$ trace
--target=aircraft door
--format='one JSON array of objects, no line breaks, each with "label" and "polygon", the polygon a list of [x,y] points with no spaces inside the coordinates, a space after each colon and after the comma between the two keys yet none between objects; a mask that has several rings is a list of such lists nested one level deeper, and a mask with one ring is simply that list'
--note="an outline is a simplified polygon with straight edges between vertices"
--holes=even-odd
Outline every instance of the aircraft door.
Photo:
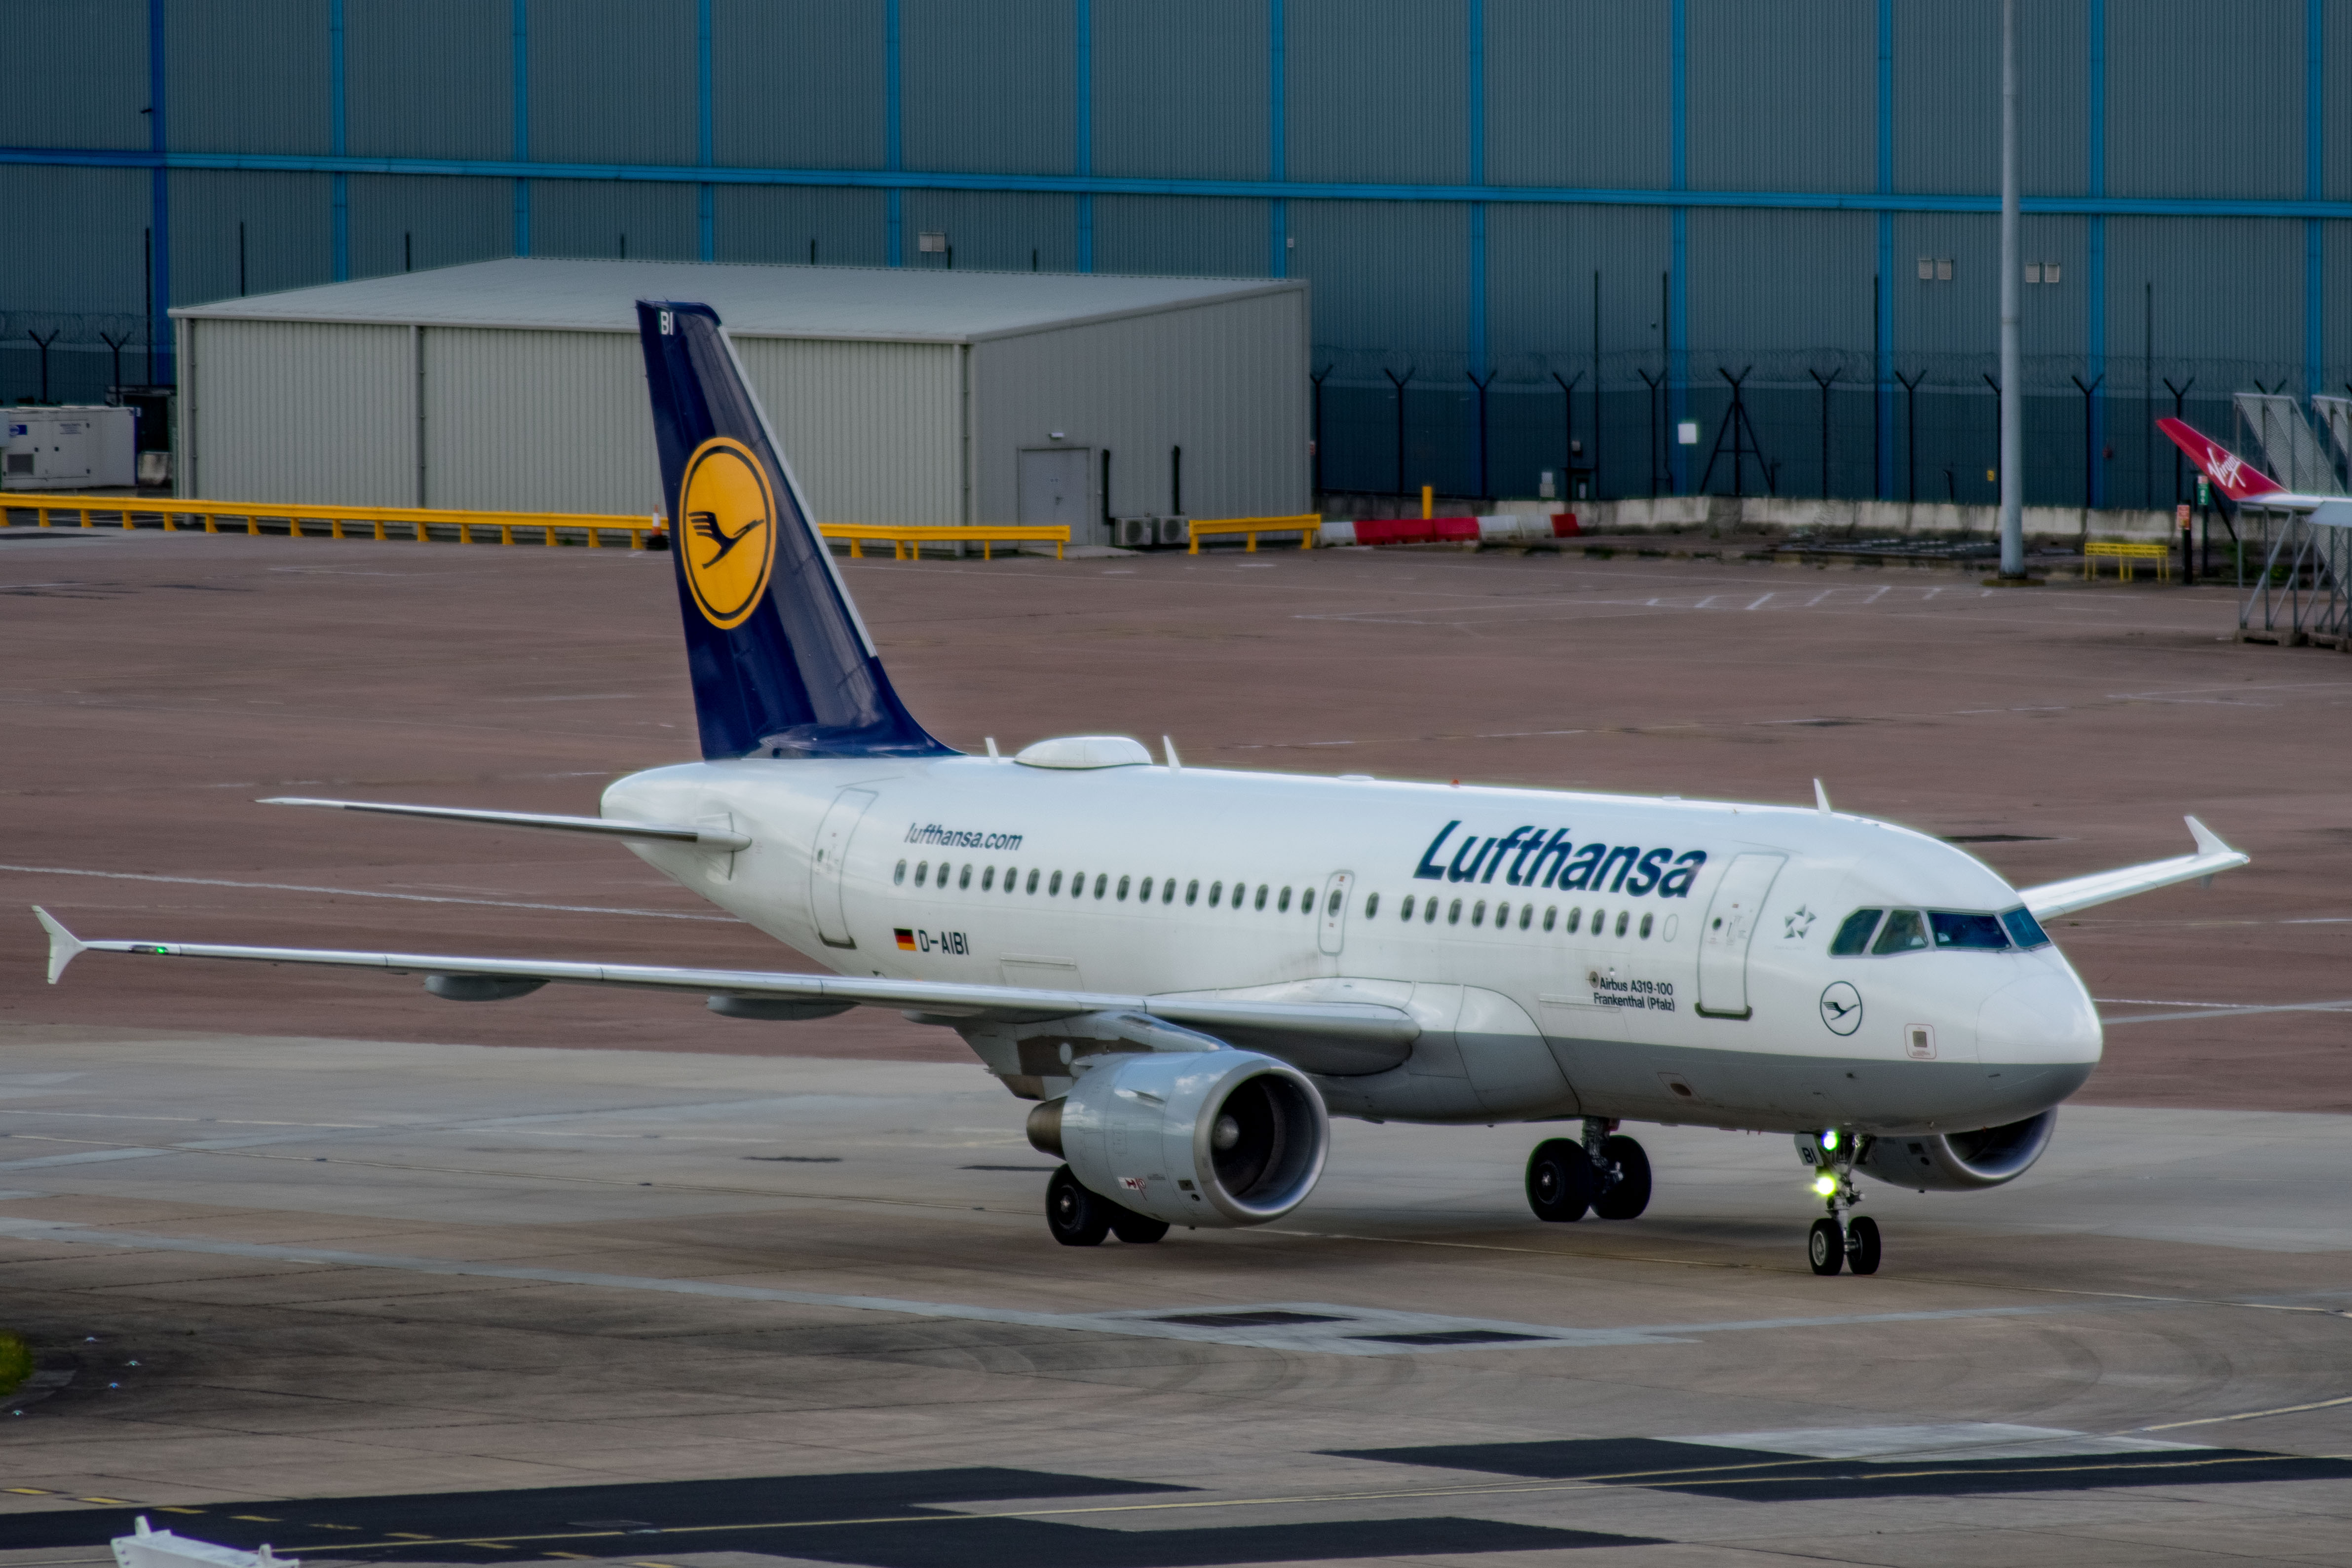
[{"label": "aircraft door", "polygon": [[1715,892],[1707,910],[1700,948],[1696,1012],[1703,1017],[1744,1019],[1752,1016],[1747,990],[1748,950],[1764,900],[1786,857],[1769,853],[1744,853],[1734,857]]},{"label": "aircraft door", "polygon": [[1331,874],[1327,881],[1319,918],[1319,949],[1326,955],[1337,955],[1342,952],[1349,900],[1352,887],[1352,873],[1339,872]]},{"label": "aircraft door", "polygon": [[843,904],[843,874],[850,841],[862,815],[877,798],[875,791],[859,789],[842,789],[823,821],[814,842],[810,865],[810,903],[821,940],[828,946],[854,947]]}]

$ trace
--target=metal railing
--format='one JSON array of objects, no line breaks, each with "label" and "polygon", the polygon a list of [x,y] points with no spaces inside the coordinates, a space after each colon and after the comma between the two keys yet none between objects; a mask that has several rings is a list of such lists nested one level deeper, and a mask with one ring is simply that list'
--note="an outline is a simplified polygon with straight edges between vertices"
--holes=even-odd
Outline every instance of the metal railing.
[{"label": "metal railing", "polygon": [[1064,549],[1069,541],[1071,530],[1066,525],[996,525],[960,526],[822,523],[819,530],[825,538],[848,541],[853,559],[863,559],[862,543],[879,539],[892,544],[894,559],[915,559],[925,543],[980,544],[984,559],[992,559],[992,542],[1049,542],[1055,545],[1055,559],[1064,559]]},{"label": "metal railing", "polygon": [[[434,542],[436,527],[456,543],[477,543],[477,531],[495,529],[501,545],[514,545],[518,528],[540,536],[535,542],[551,547],[583,537],[588,548],[603,548],[606,535],[626,535],[626,549],[640,549],[666,528],[665,519],[656,517],[365,507],[16,493],[0,496],[0,514],[32,510],[37,528],[53,528],[53,514],[71,515],[82,529],[97,527],[100,517],[114,517],[122,529],[158,525],[164,531],[223,532],[223,521],[244,525],[226,531],[300,538],[370,538],[377,541]],[[362,524],[372,532],[355,535],[346,529]],[[305,523],[320,526],[317,533],[305,533]]]},{"label": "metal railing", "polygon": [[2315,521],[2310,514],[2287,513],[2248,507],[2240,511],[2239,586],[2248,591],[2241,610],[2239,640],[2287,645],[2315,643],[2352,652],[2352,528]]},{"label": "metal railing", "polygon": [[1314,549],[1323,521],[1319,515],[1298,515],[1285,517],[1209,519],[1192,519],[1189,525],[1189,554],[1200,554],[1202,537],[1246,535],[1246,552],[1255,552],[1260,533],[1298,532],[1301,550]]},{"label": "metal railing", "polygon": [[2170,546],[2152,543],[2094,540],[2084,544],[2083,577],[2087,581],[2097,577],[2097,561],[2105,558],[2117,561],[2118,580],[2127,582],[2134,580],[2135,561],[2154,561],[2159,580],[2170,580],[2171,550]]}]

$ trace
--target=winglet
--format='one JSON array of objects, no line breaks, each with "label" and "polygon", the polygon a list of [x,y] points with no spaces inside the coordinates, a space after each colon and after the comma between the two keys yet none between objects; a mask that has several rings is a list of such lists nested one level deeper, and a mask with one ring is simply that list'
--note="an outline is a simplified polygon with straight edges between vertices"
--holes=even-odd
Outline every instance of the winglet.
[{"label": "winglet", "polygon": [[1824,815],[1832,814],[1832,808],[1822,779],[1817,778],[1813,780],[1818,811]]},{"label": "winglet", "polygon": [[38,904],[32,909],[51,940],[47,980],[50,985],[57,984],[71,960],[89,946]]},{"label": "winglet", "polygon": [[2200,854],[2231,854],[2237,852],[2209,828],[2194,816],[2186,816],[2184,821],[2191,832]]}]

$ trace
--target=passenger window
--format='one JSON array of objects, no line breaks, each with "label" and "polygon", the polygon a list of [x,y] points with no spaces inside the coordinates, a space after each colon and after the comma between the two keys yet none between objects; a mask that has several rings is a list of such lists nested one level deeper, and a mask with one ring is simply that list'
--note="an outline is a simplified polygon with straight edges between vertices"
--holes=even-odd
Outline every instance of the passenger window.
[{"label": "passenger window", "polygon": [[2032,914],[2021,906],[2001,914],[2000,919],[2014,942],[2020,948],[2032,948],[2048,945],[2051,940]]},{"label": "passenger window", "polygon": [[1140,881],[1138,891],[1138,902],[1149,902],[1151,898],[1154,883],[1153,878],[1146,877]]},{"label": "passenger window", "polygon": [[1218,906],[1223,888],[1223,882],[1213,882],[1211,886],[1208,902],[1210,907],[1214,908]]},{"label": "passenger window", "polygon": [[1292,893],[1291,887],[1286,886],[1280,890],[1276,904],[1277,912],[1286,913],[1291,905]]},{"label": "passenger window", "polygon": [[1367,896],[1365,910],[1365,918],[1370,919],[1377,915],[1380,904],[1380,895],[1375,893]]},{"label": "passenger window", "polygon": [[[1439,912],[1439,900],[1433,896],[1425,899],[1423,919],[1423,924],[1434,924]],[[1458,913],[1458,900],[1456,905]]]},{"label": "passenger window", "polygon": [[1087,873],[1082,871],[1072,874],[1071,887],[1074,898],[1083,897],[1087,877]]},{"label": "passenger window", "polygon": [[918,888],[925,885],[927,876],[929,869],[927,862],[919,863],[916,873],[915,883]]},{"label": "passenger window", "polygon": [[1890,914],[1872,950],[1874,955],[1885,955],[1926,949],[1929,945],[1924,917],[1916,910],[1895,910]]},{"label": "passenger window", "polygon": [[1484,900],[1479,900],[1475,904],[1472,915],[1472,925],[1475,927],[1483,925],[1487,905]]},{"label": "passenger window", "polygon": [[1261,911],[1265,907],[1269,891],[1267,884],[1260,884],[1256,890],[1255,904],[1255,908]]},{"label": "passenger window", "polygon": [[1161,901],[1163,905],[1171,904],[1174,900],[1176,890],[1174,879],[1163,879]]},{"label": "passenger window", "polygon": [[1629,912],[1621,911],[1615,922],[1614,935],[1621,938],[1626,935],[1629,922]]},{"label": "passenger window", "polygon": [[1639,937],[1646,941],[1652,935],[1654,916],[1646,912],[1642,917],[1639,925]]},{"label": "passenger window", "polygon": [[1547,933],[1553,931],[1558,915],[1557,906],[1549,906],[1545,914],[1542,929]]},{"label": "passenger window", "polygon": [[[1185,901],[1189,908],[1195,904],[1200,891],[1200,883],[1194,879],[1188,883],[1185,896]],[[1213,895],[1212,907],[1215,904]]]},{"label": "passenger window", "polygon": [[1040,871],[1033,868],[1029,873],[1026,880],[1025,890],[1028,894],[1034,894],[1038,891],[1040,877]]},{"label": "passenger window", "polygon": [[1981,950],[2002,950],[2011,946],[2000,917],[1987,914],[1933,911],[1928,915],[1936,948],[1959,948]]},{"label": "passenger window", "polygon": [[1582,913],[1580,905],[1570,910],[1566,929],[1567,934],[1577,934],[1580,928]]},{"label": "passenger window", "polygon": [[[1529,928],[1534,913],[1532,905],[1522,905],[1519,919],[1519,928],[1524,931]],[[1549,929],[1549,920],[1546,927]]]},{"label": "passenger window", "polygon": [[959,890],[969,889],[971,880],[972,867],[967,862],[961,869],[958,883]]},{"label": "passenger window", "polygon": [[908,862],[901,859],[896,865],[893,880],[894,885],[903,884],[907,874]]},{"label": "passenger window", "polygon": [[1496,925],[1499,929],[1507,925],[1509,918],[1510,906],[1507,901],[1496,904],[1495,917]]},{"label": "passenger window", "polygon": [[1410,922],[1413,917],[1415,906],[1415,896],[1408,894],[1404,899],[1401,907],[1400,920]]},{"label": "passenger window", "polygon": [[1459,924],[1463,908],[1463,900],[1457,899],[1452,901],[1446,921],[1451,925]]},{"label": "passenger window", "polygon": [[995,868],[992,866],[983,871],[982,882],[982,891],[986,892],[992,890],[996,873]]},{"label": "passenger window", "polygon": [[[1130,890],[1130,878],[1123,874],[1118,880],[1116,891],[1118,900],[1123,902],[1127,900]],[[1098,891],[1097,897],[1101,896]]]},{"label": "passenger window", "polygon": [[1884,911],[1876,908],[1865,908],[1854,911],[1841,925],[1831,945],[1831,956],[1857,956],[1864,953]]},{"label": "passenger window", "polygon": [[1108,873],[1097,873],[1095,879],[1094,897],[1098,900],[1104,898],[1108,883]]},{"label": "passenger window", "polygon": [[1061,889],[1063,882],[1063,873],[1057,871],[1052,874],[1047,890],[1049,896],[1057,896]]}]

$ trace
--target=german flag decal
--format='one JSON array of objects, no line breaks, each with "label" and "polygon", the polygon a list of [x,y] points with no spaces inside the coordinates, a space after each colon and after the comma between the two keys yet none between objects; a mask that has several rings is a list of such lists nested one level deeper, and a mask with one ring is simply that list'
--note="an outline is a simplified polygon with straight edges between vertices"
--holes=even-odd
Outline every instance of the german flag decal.
[{"label": "german flag decal", "polygon": [[898,947],[901,950],[914,951],[917,946],[913,931],[908,928],[895,928],[895,935]]}]

